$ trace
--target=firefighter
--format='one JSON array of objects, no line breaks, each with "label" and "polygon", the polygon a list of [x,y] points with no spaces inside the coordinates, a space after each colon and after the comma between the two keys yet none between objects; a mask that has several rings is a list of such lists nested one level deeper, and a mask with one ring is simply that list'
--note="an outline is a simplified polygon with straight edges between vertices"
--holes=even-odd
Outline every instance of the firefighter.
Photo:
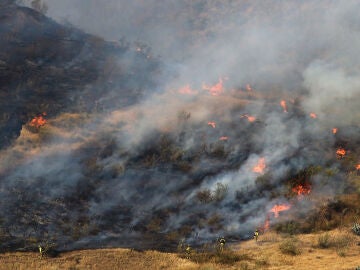
[{"label": "firefighter", "polygon": [[256,241],[257,242],[259,234],[258,229],[256,229],[254,233],[254,238]]},{"label": "firefighter", "polygon": [[191,252],[191,248],[189,244],[188,244],[185,250],[186,254],[186,258],[189,259],[190,259]]},{"label": "firefighter", "polygon": [[40,244],[38,247],[40,255],[40,258],[44,257],[43,256],[43,249]]},{"label": "firefighter", "polygon": [[226,241],[224,237],[220,237],[218,241],[219,243],[219,251],[222,252],[223,252]]}]

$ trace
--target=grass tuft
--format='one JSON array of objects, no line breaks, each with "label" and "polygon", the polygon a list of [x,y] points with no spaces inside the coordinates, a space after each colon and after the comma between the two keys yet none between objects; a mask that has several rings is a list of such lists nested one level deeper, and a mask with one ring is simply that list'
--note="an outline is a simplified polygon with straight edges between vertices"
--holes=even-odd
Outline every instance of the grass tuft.
[{"label": "grass tuft", "polygon": [[[199,264],[208,263],[212,262],[210,263],[229,265],[233,265],[237,262],[241,261],[242,260],[247,260],[250,258],[245,254],[238,254],[231,250],[224,250],[223,252],[209,251],[197,252],[193,251],[189,257],[189,259],[192,261]],[[181,254],[180,257],[184,257],[185,259],[186,255],[185,254]]]},{"label": "grass tuft", "polygon": [[325,249],[330,247],[331,245],[331,241],[329,233],[327,233],[320,235],[318,238],[318,247],[321,248]]}]

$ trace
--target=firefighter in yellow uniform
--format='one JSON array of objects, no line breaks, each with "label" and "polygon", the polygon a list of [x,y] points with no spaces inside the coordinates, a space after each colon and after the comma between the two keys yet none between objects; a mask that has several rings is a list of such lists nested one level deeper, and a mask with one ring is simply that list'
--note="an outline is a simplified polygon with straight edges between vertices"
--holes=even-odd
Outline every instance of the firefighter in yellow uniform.
[{"label": "firefighter in yellow uniform", "polygon": [[186,254],[186,258],[189,259],[190,259],[191,252],[191,248],[189,244],[188,244],[185,250]]},{"label": "firefighter in yellow uniform", "polygon": [[222,237],[218,240],[219,242],[219,251],[222,252],[223,252],[226,241],[224,237]]},{"label": "firefighter in yellow uniform", "polygon": [[43,249],[40,244],[38,247],[40,255],[40,258],[44,257],[43,256]]},{"label": "firefighter in yellow uniform", "polygon": [[254,233],[254,238],[256,242],[257,242],[259,234],[258,230],[256,229]]}]

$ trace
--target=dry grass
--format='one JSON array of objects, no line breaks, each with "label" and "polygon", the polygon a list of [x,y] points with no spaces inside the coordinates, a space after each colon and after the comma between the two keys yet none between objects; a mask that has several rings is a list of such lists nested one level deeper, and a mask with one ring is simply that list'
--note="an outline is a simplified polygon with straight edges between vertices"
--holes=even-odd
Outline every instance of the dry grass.
[{"label": "dry grass", "polygon": [[293,237],[289,237],[280,243],[279,247],[280,251],[284,254],[293,255],[300,255],[301,253],[301,247],[300,249],[301,244],[297,238]]},{"label": "dry grass", "polygon": [[108,270],[119,269],[188,269],[196,266],[195,264],[187,260],[179,258],[176,254],[162,253],[154,251],[139,252],[130,250],[120,249],[103,249],[99,250],[89,250],[75,251],[62,254],[56,258],[46,258],[40,259],[38,253],[12,253],[2,254],[0,257],[0,270],[26,270],[31,269],[46,270],[57,269],[61,270],[96,269]]},{"label": "dry grass", "polygon": [[[228,248],[232,250],[222,261],[221,255],[213,256],[202,254],[195,256],[194,260],[182,258],[178,254],[162,253],[155,251],[140,252],[131,250],[119,249],[84,250],[65,253],[56,258],[48,258],[40,259],[37,253],[8,253],[0,255],[0,270],[20,270],[37,269],[41,270],[62,269],[68,270],[93,269],[124,269],[128,270],[149,269],[174,269],[207,270],[233,269],[248,270],[269,269],[267,270],[320,269],[353,270],[360,265],[360,237],[352,234],[350,230],[337,230],[327,232],[327,248],[319,248],[319,238],[323,237],[326,233],[296,235],[297,241],[301,246],[301,254],[294,256],[282,253],[279,248],[281,244],[292,239],[283,237],[272,232],[268,232],[260,236],[258,242],[251,240],[232,245]],[[227,264],[229,259],[231,263]]]},{"label": "dry grass", "polygon": [[319,236],[325,235],[322,233],[297,235],[298,242],[301,249],[301,254],[295,256],[282,253],[279,247],[285,241],[290,241],[291,238],[283,238],[279,235],[270,232],[260,236],[257,243],[253,240],[244,242],[233,247],[240,251],[247,251],[247,255],[253,260],[248,261],[245,269],[266,269],[273,270],[277,269],[281,270],[300,269],[326,269],[347,270],[354,269],[360,265],[360,246],[357,244],[360,243],[360,237],[353,234],[348,230],[338,230],[328,231],[330,246],[327,248],[320,248],[318,242]]}]

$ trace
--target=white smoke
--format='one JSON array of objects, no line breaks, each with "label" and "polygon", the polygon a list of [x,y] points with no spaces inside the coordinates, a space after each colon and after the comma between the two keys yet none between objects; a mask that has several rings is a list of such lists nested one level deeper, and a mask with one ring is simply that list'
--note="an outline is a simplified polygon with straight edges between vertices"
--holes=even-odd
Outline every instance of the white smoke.
[{"label": "white smoke", "polygon": [[[271,172],[275,192],[283,188],[276,186],[290,169],[300,170],[316,162],[325,162],[319,159],[332,145],[334,139],[323,133],[323,123],[299,117],[283,113],[279,104],[280,98],[292,99],[299,97],[303,102],[299,105],[308,113],[313,112],[329,126],[336,126],[345,122],[358,124],[358,111],[360,84],[358,53],[360,21],[354,11],[360,6],[357,1],[336,2],[332,1],[268,1],[197,1],[138,1],[111,0],[102,2],[91,0],[46,0],[49,7],[48,15],[59,21],[65,20],[89,33],[99,35],[107,40],[119,40],[122,36],[131,41],[141,41],[149,45],[156,55],[160,55],[170,73],[177,76],[162,77],[161,94],[155,89],[146,89],[151,93],[140,102],[126,108],[110,108],[111,112],[96,120],[97,124],[85,126],[80,132],[87,138],[79,148],[101,134],[110,134],[124,150],[136,155],[153,134],[158,131],[168,133],[186,130],[184,150],[191,150],[202,143],[222,147],[232,156],[239,157],[244,151],[244,159],[239,167],[228,172],[223,170],[224,164],[208,158],[197,164],[199,171],[204,167],[214,167],[215,176],[205,177],[195,190],[184,191],[184,212],[208,210],[209,215],[215,207],[196,205],[195,193],[206,188],[214,191],[218,182],[229,187],[229,195],[214,211],[221,211],[227,231],[248,230],[262,222],[272,206],[279,201],[286,202],[284,198],[273,200],[270,194],[264,192],[264,198],[257,198],[242,206],[238,217],[228,205],[236,199],[236,191],[248,188],[253,189],[259,175],[250,170],[260,158],[264,158],[267,166],[266,171]],[[119,179],[112,179],[96,190],[97,200],[91,201],[90,212],[95,214],[104,212],[120,204],[128,204],[134,201],[140,205],[136,211],[146,213],[172,205],[177,189],[186,185],[193,179],[169,173],[166,177],[157,172],[135,176],[127,170]],[[242,102],[222,97],[214,97],[203,94],[188,98],[179,96],[176,88],[189,84],[194,85],[194,89],[202,91],[201,83],[214,84],[221,78],[227,77],[225,88],[229,92],[238,90],[249,82],[261,94],[268,97],[267,101]],[[56,163],[47,163],[46,167],[40,165],[48,159],[49,155],[40,155],[17,170],[13,177],[62,175],[62,167],[68,167],[73,175],[67,179],[74,184],[81,178],[77,165],[69,165],[70,154]],[[119,153],[114,153],[100,164],[106,169],[119,165],[126,166],[128,160]],[[255,132],[247,128],[255,128],[237,115],[236,110],[256,115],[262,124]],[[188,219],[188,213],[173,214],[167,223],[170,228],[176,228]],[[304,140],[319,136],[327,138],[315,146],[306,144]],[[208,127],[207,122],[215,118],[219,120],[215,129]],[[228,141],[218,145],[219,136],[228,136]],[[240,227],[239,216],[248,217]],[[200,234],[212,234],[203,228]],[[247,143],[255,149],[246,150]],[[137,216],[133,224],[142,218]],[[328,187],[330,194],[334,187]]]}]

